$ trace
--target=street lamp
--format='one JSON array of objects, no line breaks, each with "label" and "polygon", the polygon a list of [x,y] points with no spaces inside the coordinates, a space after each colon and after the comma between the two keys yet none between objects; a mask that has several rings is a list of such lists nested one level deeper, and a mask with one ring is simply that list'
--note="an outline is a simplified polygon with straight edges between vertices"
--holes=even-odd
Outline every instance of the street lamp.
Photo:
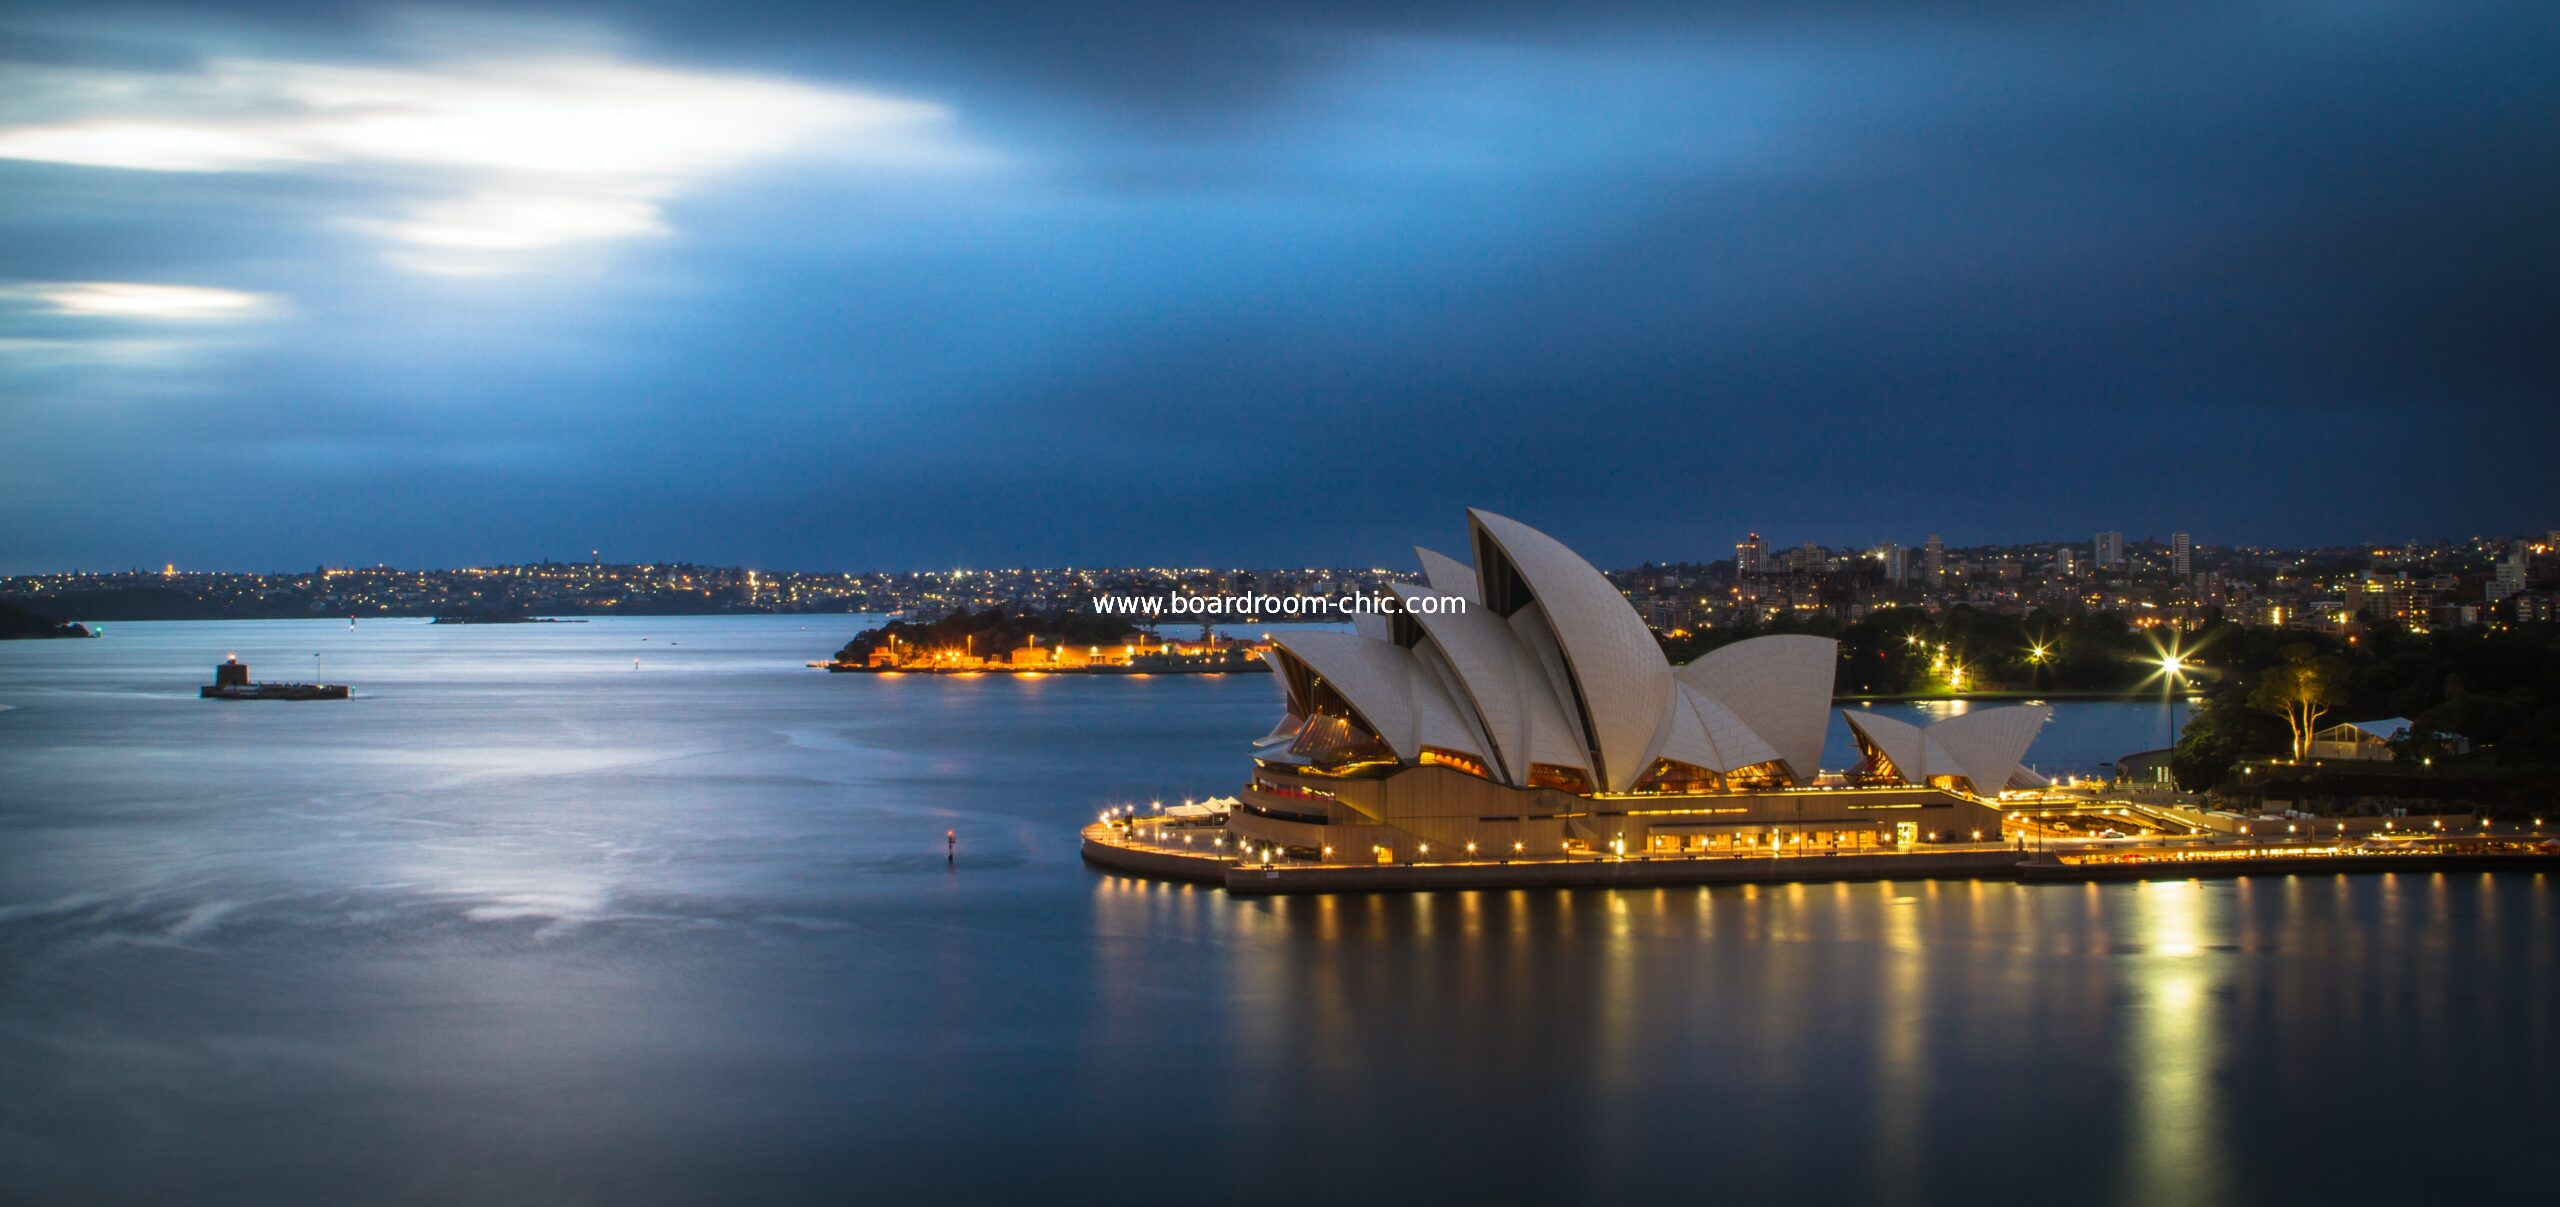
[{"label": "street lamp", "polygon": [[2181,654],[2169,651],[2161,656],[2160,666],[2168,696],[2169,714],[2169,738],[2168,745],[2173,751],[2177,740],[2177,685],[2185,670],[2185,663]]}]

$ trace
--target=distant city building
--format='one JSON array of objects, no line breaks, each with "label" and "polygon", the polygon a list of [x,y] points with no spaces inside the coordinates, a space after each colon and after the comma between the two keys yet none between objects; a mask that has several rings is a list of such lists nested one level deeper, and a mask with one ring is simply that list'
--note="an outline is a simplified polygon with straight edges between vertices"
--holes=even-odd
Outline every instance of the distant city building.
[{"label": "distant city building", "polygon": [[2193,578],[2193,548],[2191,536],[2188,532],[2178,531],[2173,534],[2171,541],[2171,552],[2172,572],[2180,581]]},{"label": "distant city building", "polygon": [[2075,577],[2078,571],[2076,550],[2068,545],[2056,549],[2053,565],[2054,571],[2057,577],[2068,578]]},{"label": "distant city building", "polygon": [[2526,590],[2531,563],[2530,547],[2520,540],[2513,543],[2508,553],[2495,563],[2493,578],[2486,588],[2486,599],[2492,602],[2502,600]]},{"label": "distant city building", "polygon": [[1797,574],[1819,574],[1827,571],[1829,558],[1827,549],[1818,545],[1808,543],[1798,548],[1779,554],[1778,567],[1787,572]]},{"label": "distant city building", "polygon": [[2099,570],[2122,569],[2126,564],[2126,558],[2123,533],[2116,531],[2098,532],[2094,544],[2094,563]]},{"label": "distant city building", "polygon": [[1933,584],[1942,581],[1945,575],[1945,557],[1944,544],[1940,535],[1932,533],[1927,539],[1924,548],[1923,568],[1926,578]]},{"label": "distant city building", "polygon": [[1735,567],[1738,576],[1751,576],[1763,572],[1766,564],[1766,547],[1761,534],[1749,533],[1746,539],[1735,546]]},{"label": "distant city building", "polygon": [[1908,551],[1897,543],[1886,542],[1876,546],[1872,555],[1881,563],[1884,581],[1896,587],[1906,586],[1909,580]]}]

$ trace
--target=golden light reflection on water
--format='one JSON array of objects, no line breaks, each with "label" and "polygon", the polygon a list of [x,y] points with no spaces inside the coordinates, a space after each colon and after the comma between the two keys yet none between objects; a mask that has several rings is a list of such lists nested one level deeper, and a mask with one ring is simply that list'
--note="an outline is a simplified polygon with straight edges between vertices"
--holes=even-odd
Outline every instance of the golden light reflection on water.
[{"label": "golden light reflection on water", "polygon": [[1922,1154],[1927,1107],[1929,1017],[1926,956],[1921,927],[1925,906],[1909,885],[1882,881],[1873,888],[1886,896],[1880,933],[1886,953],[1883,963],[1881,1007],[1875,1014],[1875,1043],[1879,1069],[1875,1095],[1876,1173],[1872,1186],[1909,1202]]},{"label": "golden light reflection on water", "polygon": [[1612,891],[1604,893],[1605,916],[1601,992],[1597,1013],[1600,1025],[1598,1055],[1603,1085],[1618,1099],[1633,1085],[1642,1055],[1642,1031],[1638,1011],[1641,999],[1639,966],[1629,892]]},{"label": "golden light reflection on water", "polygon": [[2133,997],[2132,1028],[2121,1054],[2129,1091],[2128,1200],[2137,1203],[2199,1203],[2225,1200],[2223,1139],[2225,1128],[2214,1080],[2221,1057],[2221,1020],[2216,1017],[2216,996],[2224,988],[2226,957],[2207,953],[2213,922],[2205,885],[2195,881],[2154,881],[2135,886],[2130,924],[2138,950],[2124,961],[2122,974]]},{"label": "golden light reflection on water", "polygon": [[[2292,1118],[2338,1097],[2342,1052],[2404,1054],[2420,1087],[2479,1075],[2462,1037],[2508,1027],[2526,1006],[2510,995],[2465,993],[2447,951],[2501,943],[2500,914],[2524,965],[2547,971],[2549,914],[2493,898],[2500,884],[2464,877],[2338,877],[2062,886],[1926,881],[1249,899],[1107,879],[1095,899],[1110,942],[1096,952],[1106,1015],[1207,1020],[1184,1035],[1211,1050],[1222,1111],[1265,1127],[1306,1128],[1395,1151],[1416,1143],[1463,1151],[1528,1119],[1557,1129],[1556,1179],[1595,1198],[1648,1182],[1668,1146],[1726,1163],[1770,1145],[1800,1161],[1808,1151],[1854,1151],[1857,1195],[1890,1203],[1940,1200],[1958,1174],[2013,1155],[2026,1175],[2067,1169],[2095,1197],[2139,1203],[2227,1202],[2264,1176],[2253,1127],[2274,1107]],[[1999,1137],[2059,1131],[2012,1155]]]}]

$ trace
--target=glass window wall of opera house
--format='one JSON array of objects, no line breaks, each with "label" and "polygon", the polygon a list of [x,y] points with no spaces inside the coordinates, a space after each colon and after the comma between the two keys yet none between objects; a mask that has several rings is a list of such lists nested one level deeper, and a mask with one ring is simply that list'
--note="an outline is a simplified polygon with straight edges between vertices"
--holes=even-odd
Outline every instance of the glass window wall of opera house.
[{"label": "glass window wall of opera house", "polygon": [[2039,783],[2021,762],[2050,711],[2039,705],[1973,711],[1924,728],[1874,714],[1847,713],[1860,760],[1832,775],[1818,770],[1839,651],[1830,638],[1784,634],[1741,640],[1674,668],[1626,598],[1596,569],[1546,534],[1497,514],[1469,511],[1471,564],[1424,548],[1420,581],[1393,586],[1402,601],[1437,595],[1432,603],[1357,619],[1354,631],[1293,633],[1277,638],[1272,655],[1284,716],[1256,745],[1253,774],[1226,824],[1245,847],[1284,857],[1340,862],[1650,854],[1766,855],[1868,852],[1999,833],[1998,792]]}]

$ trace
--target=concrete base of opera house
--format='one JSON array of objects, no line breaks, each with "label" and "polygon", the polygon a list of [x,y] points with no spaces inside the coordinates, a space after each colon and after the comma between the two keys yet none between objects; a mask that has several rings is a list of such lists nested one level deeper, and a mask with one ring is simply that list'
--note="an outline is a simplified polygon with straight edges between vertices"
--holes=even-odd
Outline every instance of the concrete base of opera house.
[{"label": "concrete base of opera house", "polygon": [[1996,844],[1960,844],[1907,852],[1765,856],[1607,855],[1385,864],[1250,863],[1223,853],[1174,850],[1129,839],[1121,826],[1096,822],[1082,832],[1082,858],[1096,866],[1142,876],[1214,884],[1241,895],[1482,889],[1657,886],[1752,882],[1815,882],[1841,880],[2014,878],[2021,854],[2012,847]]}]

